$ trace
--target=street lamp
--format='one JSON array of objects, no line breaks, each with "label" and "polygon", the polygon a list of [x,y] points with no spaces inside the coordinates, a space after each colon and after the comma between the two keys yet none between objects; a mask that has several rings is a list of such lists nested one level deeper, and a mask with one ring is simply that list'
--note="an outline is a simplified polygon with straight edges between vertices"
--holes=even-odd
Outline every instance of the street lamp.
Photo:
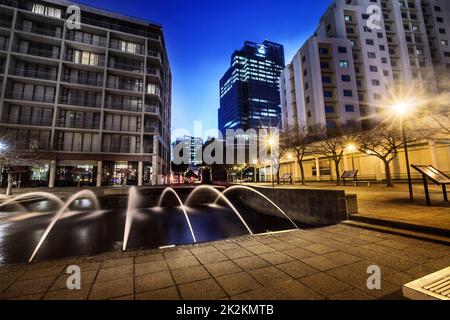
[{"label": "street lamp", "polygon": [[355,171],[354,153],[357,149],[357,147],[353,144],[349,144],[347,147],[347,148],[350,152],[351,153],[352,165],[352,170]]},{"label": "street lamp", "polygon": [[408,150],[406,131],[404,124],[404,117],[405,117],[410,106],[409,104],[403,102],[399,102],[392,107],[395,112],[396,112],[400,119],[400,126],[402,131],[402,135],[405,153],[406,164],[407,168],[408,184],[410,201],[413,201],[414,199],[412,183],[410,166]]},{"label": "street lamp", "polygon": [[[2,142],[0,142],[0,154],[3,158],[3,156],[6,151],[8,147],[6,143]],[[0,159],[1,163],[0,164],[0,187],[2,186],[3,182],[3,163],[2,159]]]},{"label": "street lamp", "polygon": [[254,182],[257,183],[257,171],[256,167],[258,164],[258,160],[255,159],[253,162],[254,176]]},{"label": "street lamp", "polygon": [[267,144],[269,151],[271,159],[271,172],[272,188],[275,188],[274,173],[273,168],[274,164],[273,163],[273,156],[272,151],[273,153],[273,148],[275,145],[275,140],[274,138],[270,136],[267,140]]},{"label": "street lamp", "polygon": [[290,171],[291,172],[289,172],[291,176],[290,175],[291,185],[293,181],[292,175],[293,175],[292,169],[293,157],[294,156],[290,153],[288,153],[287,157],[289,161]]}]

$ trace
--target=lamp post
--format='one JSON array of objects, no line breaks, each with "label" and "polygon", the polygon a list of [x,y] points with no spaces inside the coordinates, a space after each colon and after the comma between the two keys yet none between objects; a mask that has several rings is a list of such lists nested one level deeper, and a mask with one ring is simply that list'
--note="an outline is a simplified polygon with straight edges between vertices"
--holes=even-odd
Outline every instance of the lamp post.
[{"label": "lamp post", "polygon": [[[7,145],[5,143],[1,142],[0,143],[0,156],[3,158],[4,154],[5,153],[7,149]],[[1,163],[0,164],[0,187],[2,186],[3,182],[3,161],[4,160],[0,158]]]},{"label": "lamp post", "polygon": [[288,153],[287,157],[288,157],[290,169],[290,175],[291,185],[293,181],[292,163],[293,165],[293,155],[290,153]]},{"label": "lamp post", "polygon": [[267,139],[268,152],[269,151],[271,162],[271,172],[272,188],[275,188],[274,173],[273,169],[274,165],[273,160],[273,153],[272,155],[274,144],[275,146],[275,141],[272,136]]},{"label": "lamp post", "polygon": [[413,191],[411,174],[409,158],[407,140],[406,129],[404,125],[404,118],[408,110],[409,105],[405,103],[400,102],[393,106],[394,111],[399,115],[400,119],[400,125],[402,133],[402,136],[405,153],[405,157],[407,169],[408,184],[410,201],[414,201],[414,196]]},{"label": "lamp post", "polygon": [[351,154],[352,166],[352,170],[355,171],[354,153],[355,150],[356,152],[357,147],[353,144],[349,144],[347,147],[348,151],[349,150]]},{"label": "lamp post", "polygon": [[254,178],[254,182],[257,183],[257,171],[256,167],[258,163],[258,160],[254,160],[253,162]]}]

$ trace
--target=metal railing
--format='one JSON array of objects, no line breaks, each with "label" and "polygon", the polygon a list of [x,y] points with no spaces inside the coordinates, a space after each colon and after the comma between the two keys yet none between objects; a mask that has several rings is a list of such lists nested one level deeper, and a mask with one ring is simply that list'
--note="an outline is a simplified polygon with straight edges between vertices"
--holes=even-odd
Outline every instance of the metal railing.
[{"label": "metal railing", "polygon": [[120,83],[114,84],[108,83],[108,88],[120,90],[136,92],[143,92],[143,86],[136,85],[132,84],[124,83]]},{"label": "metal railing", "polygon": [[129,145],[103,145],[102,148],[102,152],[113,153],[140,153],[140,149],[139,147],[133,148]]},{"label": "metal railing", "polygon": [[68,75],[64,75],[61,77],[61,81],[63,82],[76,84],[92,86],[96,86],[100,87],[103,86],[103,77],[97,78],[96,79],[90,78],[86,78],[76,77]]},{"label": "metal railing", "polygon": [[148,56],[154,58],[160,59],[161,57],[161,53],[157,51],[152,50],[148,50]]},{"label": "metal railing", "polygon": [[91,99],[87,99],[74,97],[61,96],[59,104],[60,103],[61,104],[79,106],[97,108],[101,106],[101,101]]},{"label": "metal railing", "polygon": [[160,113],[160,108],[161,107],[157,106],[146,105],[144,111],[147,113],[151,113],[159,115]]},{"label": "metal railing", "polygon": [[53,95],[52,97],[46,96],[41,96],[34,94],[29,94],[24,92],[18,91],[7,91],[5,95],[6,98],[9,99],[17,100],[32,101],[36,102],[53,103],[55,99]]},{"label": "metal railing", "polygon": [[0,27],[9,28],[11,28],[12,22],[12,20],[6,19],[0,19]]},{"label": "metal railing", "polygon": [[144,67],[141,65],[130,64],[126,63],[118,62],[113,62],[115,63],[110,62],[109,65],[110,68],[115,69],[133,72],[138,73],[143,73],[144,71]]},{"label": "metal railing", "polygon": [[43,57],[47,58],[58,59],[59,57],[59,50],[57,51],[52,50],[52,51],[49,50],[32,47],[27,47],[13,46],[13,51],[19,53],[30,55]]},{"label": "metal railing", "polygon": [[8,40],[2,43],[0,43],[0,51],[7,51],[9,48],[9,40],[8,42],[9,38]]},{"label": "metal railing", "polygon": [[153,76],[160,78],[160,70],[158,69],[152,68],[148,68],[147,70],[147,74]]},{"label": "metal railing", "polygon": [[94,38],[92,36],[89,42],[88,38],[87,40],[86,38],[75,35],[66,34],[66,40],[83,43],[97,46],[106,47],[106,39],[104,38],[99,39],[101,40],[94,40]]},{"label": "metal railing", "polygon": [[33,78],[56,81],[57,77],[57,72],[42,72],[34,70],[25,69],[19,68],[13,68],[15,69],[10,69],[8,73],[12,75],[23,77],[32,78]]},{"label": "metal railing", "polygon": [[105,58],[104,56],[100,56],[97,62],[98,63],[94,63],[88,62],[90,63],[84,63],[84,62],[81,58],[80,61],[75,61],[75,55],[71,54],[65,54],[64,56],[64,60],[70,62],[82,65],[98,67],[104,67],[105,65]]},{"label": "metal railing", "polygon": [[142,107],[140,106],[136,106],[124,105],[123,102],[106,102],[105,104],[105,108],[107,109],[124,111],[133,112],[140,112],[142,111]]},{"label": "metal railing", "polygon": [[119,125],[105,125],[103,129],[106,131],[110,131],[125,132],[136,132],[136,133],[141,131],[141,129],[138,125],[134,130],[128,129],[124,129]]},{"label": "metal railing", "polygon": [[52,126],[52,119],[50,118],[43,118],[35,117],[27,116],[29,117],[19,116],[14,116],[6,115],[2,117],[2,122],[10,124],[28,125],[41,126]]},{"label": "metal railing", "polygon": [[145,52],[144,46],[137,46],[134,51],[133,49],[121,46],[118,42],[117,44],[110,43],[110,44],[109,48],[123,52],[140,55],[143,55]]},{"label": "metal railing", "polygon": [[87,129],[93,129],[98,130],[100,127],[100,122],[98,121],[86,121],[72,120],[66,121],[68,120],[62,120],[58,121],[57,126],[62,128],[66,128]]},{"label": "metal railing", "polygon": [[35,34],[52,37],[61,38],[62,36],[62,31],[60,30],[55,30],[47,28],[32,26],[28,29],[22,24],[16,24],[16,28],[17,30]]}]

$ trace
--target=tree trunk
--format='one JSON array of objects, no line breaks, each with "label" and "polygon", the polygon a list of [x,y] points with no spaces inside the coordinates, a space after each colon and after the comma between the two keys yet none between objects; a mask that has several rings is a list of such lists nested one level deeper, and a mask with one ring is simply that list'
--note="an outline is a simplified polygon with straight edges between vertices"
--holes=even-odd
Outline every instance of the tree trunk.
[{"label": "tree trunk", "polygon": [[336,162],[335,160],[336,179],[337,186],[340,186],[341,184],[341,178],[339,166],[339,162]]},{"label": "tree trunk", "polygon": [[390,163],[387,161],[383,161],[385,166],[386,177],[387,183],[387,187],[394,187],[391,171],[390,167]]},{"label": "tree trunk", "polygon": [[299,163],[301,174],[301,181],[302,185],[306,185],[305,174],[304,168],[303,161],[299,161]]},{"label": "tree trunk", "polygon": [[12,196],[13,192],[12,193],[13,185],[13,180],[14,182],[13,174],[12,174],[8,172],[7,190],[6,193],[7,196]]}]

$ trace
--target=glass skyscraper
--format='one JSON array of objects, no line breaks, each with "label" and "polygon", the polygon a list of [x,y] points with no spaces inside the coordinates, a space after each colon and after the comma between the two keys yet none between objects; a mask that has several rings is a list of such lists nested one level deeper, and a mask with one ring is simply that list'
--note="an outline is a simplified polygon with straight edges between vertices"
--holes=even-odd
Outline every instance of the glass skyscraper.
[{"label": "glass skyscraper", "polygon": [[245,130],[252,129],[271,128],[269,127],[281,128],[281,114],[279,84],[279,78],[285,64],[284,57],[284,50],[283,46],[269,41],[264,41],[261,45],[247,40],[241,50],[235,51],[232,56],[230,67],[220,81],[220,106],[218,114],[219,126],[219,130],[225,135],[227,129],[241,129]]}]

